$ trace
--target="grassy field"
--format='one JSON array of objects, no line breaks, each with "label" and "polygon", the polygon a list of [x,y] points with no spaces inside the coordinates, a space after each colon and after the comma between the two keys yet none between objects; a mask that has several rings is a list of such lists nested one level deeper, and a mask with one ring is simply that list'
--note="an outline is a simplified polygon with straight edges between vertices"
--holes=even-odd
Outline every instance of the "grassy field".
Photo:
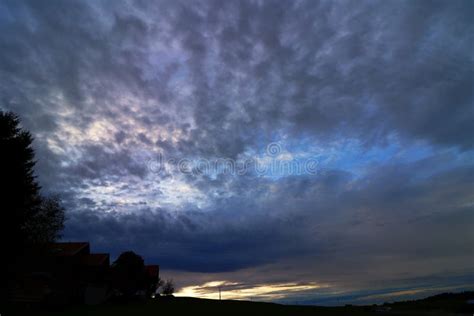
[{"label": "grassy field", "polygon": [[97,306],[78,306],[60,310],[38,311],[32,308],[13,311],[9,310],[0,312],[2,316],[14,315],[57,316],[67,315],[74,316],[102,316],[171,315],[175,314],[179,315],[194,314],[224,315],[228,314],[253,315],[346,315],[350,316],[365,315],[401,315],[405,316],[442,315],[473,315],[474,309],[467,305],[464,298],[442,298],[435,300],[423,300],[391,304],[383,306],[356,306],[334,307],[301,306],[243,301],[222,301],[179,297],[181,298],[153,299],[145,302],[109,303]]}]

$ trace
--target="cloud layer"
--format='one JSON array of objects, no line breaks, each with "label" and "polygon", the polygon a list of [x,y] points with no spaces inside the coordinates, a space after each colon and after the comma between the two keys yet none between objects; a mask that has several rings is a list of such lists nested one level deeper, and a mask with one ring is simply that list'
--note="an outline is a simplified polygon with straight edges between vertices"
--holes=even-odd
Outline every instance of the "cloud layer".
[{"label": "cloud layer", "polygon": [[[472,48],[474,29],[471,1],[393,1],[383,2],[313,1],[206,1],[47,1],[0,1],[0,109],[15,111],[35,137],[38,176],[45,193],[60,193],[69,212],[65,240],[90,240],[93,247],[116,255],[131,248],[175,275],[179,287],[190,290],[217,280],[252,290],[291,284],[288,297],[272,296],[276,299],[310,302],[321,293],[305,285],[323,285],[327,295],[380,295],[389,287],[395,292],[428,291],[434,287],[463,288],[473,277],[473,155],[474,148],[473,63]],[[160,157],[193,162],[229,159],[241,163],[248,160],[262,163],[316,159],[319,165],[315,173],[288,174],[283,172],[232,174],[221,172],[181,172],[167,165],[158,172],[150,165]],[[268,144],[278,144],[282,151],[272,157],[267,151]]]}]

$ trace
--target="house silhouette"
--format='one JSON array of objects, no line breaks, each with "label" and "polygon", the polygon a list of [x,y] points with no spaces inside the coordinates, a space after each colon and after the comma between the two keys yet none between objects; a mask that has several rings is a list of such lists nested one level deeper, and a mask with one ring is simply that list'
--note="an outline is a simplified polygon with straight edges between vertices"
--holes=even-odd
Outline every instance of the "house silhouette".
[{"label": "house silhouette", "polygon": [[[110,285],[111,272],[110,257],[108,253],[90,253],[90,242],[57,242],[47,244],[37,249],[26,252],[23,260],[22,273],[18,277],[14,288],[10,290],[9,297],[11,302],[32,304],[43,303],[50,305],[87,304],[98,304],[104,301],[114,293]],[[149,265],[144,267],[149,287],[143,291],[150,296],[154,290],[153,285],[158,284],[159,270],[159,265]]]}]

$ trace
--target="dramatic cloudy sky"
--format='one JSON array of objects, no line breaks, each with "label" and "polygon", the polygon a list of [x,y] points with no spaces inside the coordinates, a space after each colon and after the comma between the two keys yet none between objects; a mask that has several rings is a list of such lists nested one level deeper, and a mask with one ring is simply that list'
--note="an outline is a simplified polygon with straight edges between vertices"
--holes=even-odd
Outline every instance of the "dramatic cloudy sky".
[{"label": "dramatic cloudy sky", "polygon": [[[68,211],[64,240],[90,240],[93,251],[109,252],[114,256],[130,248],[143,256],[148,263],[160,263],[163,278],[174,278],[180,294],[216,298],[216,287],[222,285],[223,297],[288,302],[326,304],[375,302],[471,288],[474,283],[474,132],[473,79],[474,9],[472,1],[70,1],[0,1],[0,109],[15,111],[35,137],[38,178],[45,194],[60,194]],[[228,168],[227,162],[235,163],[239,170]]]}]

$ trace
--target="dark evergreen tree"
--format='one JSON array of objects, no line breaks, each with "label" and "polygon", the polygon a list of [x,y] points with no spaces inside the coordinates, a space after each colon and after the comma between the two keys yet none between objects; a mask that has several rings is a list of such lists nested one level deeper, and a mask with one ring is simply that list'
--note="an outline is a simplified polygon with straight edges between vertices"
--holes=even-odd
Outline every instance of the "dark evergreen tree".
[{"label": "dark evergreen tree", "polygon": [[4,291],[15,282],[16,273],[21,271],[24,262],[24,253],[32,249],[37,249],[38,245],[53,241],[58,238],[64,222],[64,211],[57,198],[42,198],[40,194],[40,187],[37,182],[34,174],[35,156],[32,146],[33,138],[29,132],[21,128],[19,118],[13,113],[0,111],[0,226],[2,234],[1,243],[3,253],[1,270],[2,284],[2,290],[1,297],[4,298],[6,294]]},{"label": "dark evergreen tree", "polygon": [[37,211],[41,204],[41,198],[39,194],[40,188],[35,179],[34,172],[35,161],[34,158],[34,151],[32,147],[32,137],[30,133],[20,127],[20,122],[18,117],[12,113],[8,112],[0,112],[0,190],[1,220],[2,230],[5,234],[7,238],[3,240],[6,244],[6,250],[15,251],[17,247],[25,244],[29,238],[26,229],[26,223],[29,217]]}]

